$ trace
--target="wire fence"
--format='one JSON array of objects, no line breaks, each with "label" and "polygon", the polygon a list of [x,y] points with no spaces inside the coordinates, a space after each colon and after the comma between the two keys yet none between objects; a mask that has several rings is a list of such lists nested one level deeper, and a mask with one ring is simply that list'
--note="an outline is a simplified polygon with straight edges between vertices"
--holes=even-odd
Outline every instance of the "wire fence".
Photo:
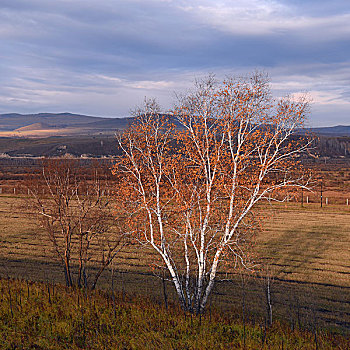
[{"label": "wire fence", "polygon": [[[350,208],[350,192],[332,189],[330,190],[325,190],[321,192],[316,192],[314,191],[293,193],[289,195],[285,196],[275,197],[279,200],[288,203],[298,203],[302,206],[306,206],[309,204],[319,204],[321,207],[329,205],[337,205],[346,206]],[[27,196],[31,196],[31,190],[27,187],[21,184],[15,185],[11,183],[9,184],[0,184],[0,195],[16,196],[20,197]],[[111,189],[103,190],[102,196],[109,196],[113,193],[113,185],[108,187]],[[41,190],[43,195],[48,194],[48,190],[44,186]]]}]

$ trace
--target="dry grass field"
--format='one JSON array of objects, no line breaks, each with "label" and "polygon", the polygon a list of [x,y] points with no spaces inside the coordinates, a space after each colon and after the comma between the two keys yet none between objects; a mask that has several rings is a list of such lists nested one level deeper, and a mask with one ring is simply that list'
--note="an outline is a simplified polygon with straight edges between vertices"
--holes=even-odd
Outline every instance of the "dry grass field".
[{"label": "dry grass field", "polygon": [[[266,205],[262,209],[266,219],[263,232],[259,234],[256,240],[256,248],[260,257],[270,265],[272,273],[272,299],[274,316],[286,319],[292,323],[310,326],[315,324],[349,332],[350,326],[350,206],[342,205],[330,205],[320,208],[318,204],[308,204],[303,207],[298,203]],[[44,234],[36,225],[33,216],[27,215],[23,203],[23,198],[4,194],[0,198],[0,276],[64,283],[63,271],[57,261],[49,243]],[[114,263],[114,283],[120,292],[125,291],[130,294],[141,294],[149,296],[160,302],[163,297],[161,280],[154,276],[150,267],[153,253],[131,246],[123,251]],[[253,322],[261,318],[265,311],[264,279],[258,274],[246,274],[245,279],[246,283],[243,289],[242,277],[238,272],[230,276],[231,282],[218,282],[210,305],[223,310],[229,310],[240,318],[242,307],[242,294],[247,301],[247,317]],[[100,282],[100,287],[107,289],[111,286],[111,273],[107,270]],[[169,283],[168,290],[170,300],[176,300]]]},{"label": "dry grass field", "polygon": [[144,296],[124,297],[119,293],[105,293],[100,290],[92,292],[68,289],[60,286],[36,282],[0,280],[0,340],[2,349],[37,349],[54,350],[67,349],[72,350],[91,349],[95,350],[116,349],[189,349],[193,350],[218,349],[304,350],[313,349],[332,350],[337,349],[342,350],[349,349],[350,341],[347,337],[320,329],[291,328],[286,322],[275,321],[271,327],[265,328],[258,324],[245,323],[212,309],[210,314],[198,316],[185,314],[180,308],[171,306],[167,309]]}]

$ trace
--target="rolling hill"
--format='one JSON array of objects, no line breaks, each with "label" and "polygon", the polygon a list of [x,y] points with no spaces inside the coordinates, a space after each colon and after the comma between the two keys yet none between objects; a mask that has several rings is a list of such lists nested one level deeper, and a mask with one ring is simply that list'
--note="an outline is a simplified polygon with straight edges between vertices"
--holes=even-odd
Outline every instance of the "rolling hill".
[{"label": "rolling hill", "polygon": [[313,133],[318,135],[331,136],[350,136],[350,125],[348,126],[339,125],[337,126],[329,127],[309,128],[308,130]]},{"label": "rolling hill", "polygon": [[[100,157],[107,156],[115,156],[119,154],[116,140],[114,135],[127,127],[133,121],[134,117],[114,118],[105,118],[69,113],[59,113],[19,114],[14,113],[10,114],[0,114],[0,159],[2,155],[9,156],[61,156],[65,154],[70,154],[74,156],[88,155]],[[335,126],[331,127],[308,128],[306,131],[317,136],[316,146],[321,156],[336,157],[350,157],[350,126]],[[298,134],[305,135],[305,129]],[[181,126],[173,119],[174,123],[179,127]]]},{"label": "rolling hill", "polygon": [[[134,117],[112,118],[106,118],[75,114],[64,112],[66,113],[53,113],[21,114],[14,113],[6,114],[0,114],[0,137],[47,137],[51,136],[100,135],[112,135],[117,131],[125,129],[132,121]],[[306,131],[318,135],[322,135],[331,137],[350,136],[350,126],[340,126],[308,128]]]},{"label": "rolling hill", "polygon": [[118,130],[123,129],[129,125],[131,118],[105,118],[67,113],[60,113],[56,114],[52,113],[26,114],[27,115],[11,113],[13,114],[0,114],[0,136],[5,137],[38,137],[61,136],[86,135],[109,135],[113,134]]}]

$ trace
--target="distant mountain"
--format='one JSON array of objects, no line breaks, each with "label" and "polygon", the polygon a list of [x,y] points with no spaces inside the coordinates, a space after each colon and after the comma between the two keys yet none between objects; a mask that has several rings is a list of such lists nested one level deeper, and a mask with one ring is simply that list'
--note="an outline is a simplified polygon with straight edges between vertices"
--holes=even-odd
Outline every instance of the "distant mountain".
[{"label": "distant mountain", "polygon": [[67,113],[57,113],[59,114],[51,113],[25,114],[19,114],[14,113],[10,114],[0,114],[0,131],[9,131],[17,129],[26,126],[37,123],[45,123],[56,127],[61,126],[65,127],[74,124],[89,123],[97,121],[109,119],[110,118],[102,118],[83,115]]},{"label": "distant mountain", "polygon": [[81,127],[84,127],[100,129],[106,128],[123,129],[129,126],[133,119],[132,117],[126,117],[122,118],[100,118],[101,120],[96,121],[88,123],[80,124]]},{"label": "distant mountain", "polygon": [[42,130],[52,129],[53,127],[53,126],[42,122],[38,122],[38,123],[31,124],[26,126],[15,129],[14,131],[20,132],[25,131]]},{"label": "distant mountain", "polygon": [[[116,132],[124,129],[133,121],[133,117],[115,118],[106,118],[68,113],[55,113],[21,114],[12,113],[10,114],[0,114],[0,137],[41,137],[58,136],[91,135],[112,135]],[[307,131],[317,135],[331,137],[350,136],[350,126],[340,126],[328,127],[308,128]],[[179,127],[181,127],[173,117],[172,121]],[[299,133],[304,134],[305,130]]]},{"label": "distant mountain", "polygon": [[327,127],[310,128],[307,130],[317,135],[332,136],[350,136],[350,126],[346,126],[340,125],[339,126]]},{"label": "distant mountain", "polygon": [[[9,156],[60,156],[65,155],[106,157],[121,154],[114,134],[128,127],[134,119],[133,117],[115,118],[105,118],[67,113],[44,113],[23,115],[14,113],[12,114],[0,114],[0,160],[3,153]],[[299,137],[308,132],[317,135],[315,146],[320,156],[350,158],[350,126],[337,126],[331,127],[310,128],[299,132]],[[176,118],[172,117],[172,121],[178,128],[182,128]]]},{"label": "distant mountain", "polygon": [[50,113],[28,114],[25,115],[13,113],[11,114],[0,114],[0,137],[38,137],[61,136],[84,135],[89,135],[102,134],[109,135],[113,134],[118,130],[125,129],[133,118],[104,118],[68,113]]}]

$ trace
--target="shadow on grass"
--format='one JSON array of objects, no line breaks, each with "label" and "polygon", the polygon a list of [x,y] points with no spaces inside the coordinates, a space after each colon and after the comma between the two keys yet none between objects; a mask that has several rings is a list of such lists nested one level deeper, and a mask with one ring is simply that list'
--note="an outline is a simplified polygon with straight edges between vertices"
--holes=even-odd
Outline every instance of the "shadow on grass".
[{"label": "shadow on grass", "polygon": [[[350,287],[345,287],[324,283],[312,283],[304,281],[288,280],[275,276],[271,287],[274,318],[288,321],[292,326],[311,327],[317,322],[319,326],[350,334]],[[59,264],[52,262],[45,262],[33,260],[9,259],[0,258],[0,278],[14,278],[64,284],[63,270]],[[162,281],[150,273],[122,270],[116,269],[114,273],[114,291],[124,294],[146,296],[158,303],[163,303]],[[234,318],[242,318],[242,287],[240,275],[233,275],[230,282],[218,282],[211,298],[208,309],[211,305],[217,309],[227,312]],[[261,279],[254,277],[248,277],[245,289],[246,297],[246,308],[248,320],[252,322],[259,322],[265,315],[265,293]],[[102,290],[111,291],[111,270],[104,273],[98,286]],[[169,302],[176,304],[177,298],[173,286],[169,282],[167,286]]]}]

